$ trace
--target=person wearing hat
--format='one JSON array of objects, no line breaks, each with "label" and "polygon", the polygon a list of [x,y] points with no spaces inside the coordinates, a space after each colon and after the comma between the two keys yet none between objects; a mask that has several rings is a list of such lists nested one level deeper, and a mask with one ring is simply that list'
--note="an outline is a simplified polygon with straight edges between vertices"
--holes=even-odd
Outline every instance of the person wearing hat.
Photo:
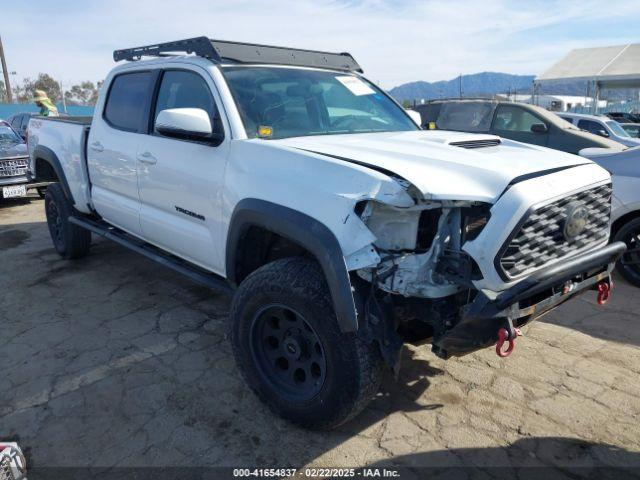
[{"label": "person wearing hat", "polygon": [[58,111],[56,107],[43,90],[35,90],[33,100],[38,107],[40,107],[40,115],[47,116],[58,116]]}]

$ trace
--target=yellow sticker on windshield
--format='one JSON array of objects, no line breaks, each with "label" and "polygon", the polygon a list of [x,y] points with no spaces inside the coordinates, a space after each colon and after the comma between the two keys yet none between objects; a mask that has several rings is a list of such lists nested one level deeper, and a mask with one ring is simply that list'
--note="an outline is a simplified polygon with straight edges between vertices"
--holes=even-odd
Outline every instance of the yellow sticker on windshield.
[{"label": "yellow sticker on windshield", "polygon": [[261,138],[270,138],[273,134],[273,128],[270,126],[259,126],[258,129],[258,136]]}]

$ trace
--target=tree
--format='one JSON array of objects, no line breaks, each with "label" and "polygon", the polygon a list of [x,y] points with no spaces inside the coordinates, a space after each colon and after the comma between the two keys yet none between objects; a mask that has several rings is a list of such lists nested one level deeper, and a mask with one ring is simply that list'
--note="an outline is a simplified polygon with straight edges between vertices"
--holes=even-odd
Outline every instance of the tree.
[{"label": "tree", "polygon": [[95,105],[97,102],[100,90],[101,90],[105,80],[101,80],[97,82],[96,87],[94,94],[90,100],[89,103],[91,105]]},{"label": "tree", "polygon": [[72,86],[70,90],[65,91],[65,99],[68,104],[87,105],[97,96],[97,89],[93,82],[89,81],[84,81],[79,84]]},{"label": "tree", "polygon": [[45,91],[50,99],[55,103],[59,102],[61,99],[61,92],[59,83],[51,76],[45,73],[40,73],[36,79],[26,78],[23,81],[22,85],[18,86],[14,89],[16,99],[21,103],[31,103],[35,90],[41,90]]},{"label": "tree", "polygon": [[6,91],[4,82],[1,79],[0,81],[0,102],[6,102],[7,100],[6,95]]},{"label": "tree", "polygon": [[402,104],[402,105],[406,110],[406,108],[410,108],[412,105],[412,103],[408,100],[404,100]]},{"label": "tree", "polygon": [[67,104],[76,105],[94,105],[97,101],[100,88],[102,87],[103,81],[100,81],[95,84],[90,81],[85,81],[73,86],[69,90],[65,91],[65,100]]}]

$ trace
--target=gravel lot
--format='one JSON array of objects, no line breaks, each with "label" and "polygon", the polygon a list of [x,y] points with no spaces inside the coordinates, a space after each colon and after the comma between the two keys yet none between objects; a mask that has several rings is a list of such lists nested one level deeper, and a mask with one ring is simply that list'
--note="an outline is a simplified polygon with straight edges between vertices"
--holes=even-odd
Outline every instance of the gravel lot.
[{"label": "gravel lot", "polygon": [[60,259],[51,246],[40,198],[32,197],[0,204],[0,368],[0,437],[18,438],[32,466],[353,466],[376,465],[510,467],[548,465],[557,467],[557,478],[571,477],[581,466],[640,466],[640,330],[637,323],[640,310],[640,291],[617,279],[612,301],[607,308],[597,306],[593,292],[573,301],[524,329],[513,356],[501,360],[490,350],[445,362],[433,356],[427,348],[406,348],[399,380],[389,377],[379,395],[365,412],[338,431],[318,433],[300,430],[273,416],[245,387],[235,367],[226,335],[228,300],[114,244],[95,237],[91,256],[73,263]]}]

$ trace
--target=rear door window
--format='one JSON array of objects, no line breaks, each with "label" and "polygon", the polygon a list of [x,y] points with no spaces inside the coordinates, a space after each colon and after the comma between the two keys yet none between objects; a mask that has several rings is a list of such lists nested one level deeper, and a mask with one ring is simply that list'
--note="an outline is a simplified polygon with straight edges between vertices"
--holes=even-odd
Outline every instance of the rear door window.
[{"label": "rear door window", "polygon": [[531,132],[531,125],[545,123],[543,120],[524,109],[517,106],[507,105],[502,105],[498,107],[494,121],[493,128],[495,130],[499,130],[519,132]]},{"label": "rear door window", "polygon": [[149,107],[149,99],[157,73],[148,71],[123,74],[118,75],[112,82],[110,88],[104,111],[104,118],[113,128],[133,132],[142,132],[146,130]]}]

